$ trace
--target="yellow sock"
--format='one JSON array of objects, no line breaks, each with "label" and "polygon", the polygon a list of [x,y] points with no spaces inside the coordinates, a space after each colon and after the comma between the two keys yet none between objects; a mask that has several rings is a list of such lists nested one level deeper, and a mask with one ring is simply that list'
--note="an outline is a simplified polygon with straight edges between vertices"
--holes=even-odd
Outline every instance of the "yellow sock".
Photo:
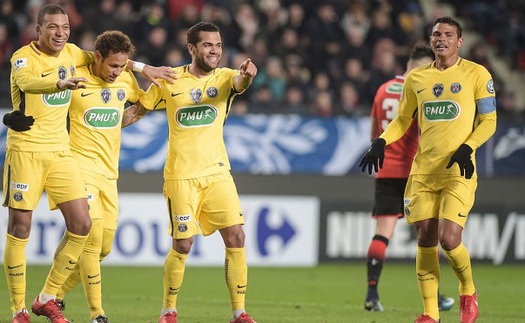
[{"label": "yellow sock", "polygon": [[116,230],[114,229],[110,229],[104,228],[103,231],[102,248],[100,258],[100,263],[111,251],[113,242]]},{"label": "yellow sock", "polygon": [[61,241],[56,250],[51,268],[41,294],[56,295],[59,289],[74,270],[84,246],[87,236],[82,236],[74,234],[68,231],[66,231]]},{"label": "yellow sock", "polygon": [[103,235],[103,219],[92,219],[92,226],[79,261],[80,269],[80,275],[82,282],[87,303],[90,311],[91,320],[104,313],[102,306],[101,272],[100,263],[100,257]]},{"label": "yellow sock", "polygon": [[185,267],[185,262],[188,256],[187,254],[181,254],[171,248],[167,256],[165,261],[164,270],[164,278],[163,280],[164,292],[163,309],[176,310],[177,297],[184,277]]},{"label": "yellow sock", "polygon": [[25,306],[26,278],[26,263],[25,248],[29,239],[23,239],[17,238],[9,234],[6,234],[6,241],[4,257],[4,269],[7,280],[7,284],[12,304],[11,308],[12,312],[17,312],[22,310]]},{"label": "yellow sock", "polygon": [[81,279],[79,266],[78,262],[73,271],[66,281],[60,288],[57,293],[56,298],[59,299],[64,299],[67,293],[74,289],[77,285],[81,283]]},{"label": "yellow sock", "polygon": [[438,255],[437,253],[438,247],[423,247],[417,246],[416,263],[416,270],[419,290],[423,300],[424,308],[424,314],[428,315],[439,321],[438,293],[440,278],[440,267]]},{"label": "yellow sock", "polygon": [[245,309],[245,296],[247,284],[247,269],[245,247],[242,248],[226,248],[225,269],[225,274],[226,282],[230,295],[232,310]]},{"label": "yellow sock", "polygon": [[471,263],[470,258],[468,251],[464,245],[460,244],[458,247],[450,251],[443,250],[444,252],[449,264],[454,271],[459,280],[459,291],[460,295],[473,295],[475,292],[475,288],[473,280]]}]

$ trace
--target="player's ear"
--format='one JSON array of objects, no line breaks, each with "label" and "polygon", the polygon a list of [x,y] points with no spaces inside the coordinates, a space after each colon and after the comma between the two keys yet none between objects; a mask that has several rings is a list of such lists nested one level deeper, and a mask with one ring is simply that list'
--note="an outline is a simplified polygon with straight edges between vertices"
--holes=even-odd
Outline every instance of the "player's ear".
[{"label": "player's ear", "polygon": [[458,40],[458,48],[462,48],[461,47],[463,43],[463,37],[460,37]]}]

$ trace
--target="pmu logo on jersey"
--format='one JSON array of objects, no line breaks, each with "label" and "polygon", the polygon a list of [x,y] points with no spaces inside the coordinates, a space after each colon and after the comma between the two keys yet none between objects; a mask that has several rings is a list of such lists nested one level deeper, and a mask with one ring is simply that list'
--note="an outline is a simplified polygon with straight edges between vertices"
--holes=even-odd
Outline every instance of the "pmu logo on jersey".
[{"label": "pmu logo on jersey", "polygon": [[217,118],[218,112],[216,108],[212,106],[198,106],[194,107],[190,107],[180,108],[176,113],[176,121],[180,127],[197,127],[208,126],[212,124],[215,120]]},{"label": "pmu logo on jersey", "polygon": [[120,117],[120,110],[117,108],[109,108],[95,107],[87,110],[84,114],[84,120],[86,124],[94,128],[114,128],[119,125]]},{"label": "pmu logo on jersey", "polygon": [[423,109],[424,115],[426,120],[431,121],[448,121],[456,119],[459,115],[460,111],[459,107],[457,103],[453,101],[432,101],[423,103]]},{"label": "pmu logo on jersey", "polygon": [[55,107],[63,106],[70,103],[71,97],[71,90],[67,89],[62,91],[50,94],[43,94],[42,96],[42,100],[43,102],[46,106]]},{"label": "pmu logo on jersey", "polygon": [[29,184],[23,183],[12,182],[11,184],[11,188],[12,190],[23,191],[28,191],[29,189]]}]

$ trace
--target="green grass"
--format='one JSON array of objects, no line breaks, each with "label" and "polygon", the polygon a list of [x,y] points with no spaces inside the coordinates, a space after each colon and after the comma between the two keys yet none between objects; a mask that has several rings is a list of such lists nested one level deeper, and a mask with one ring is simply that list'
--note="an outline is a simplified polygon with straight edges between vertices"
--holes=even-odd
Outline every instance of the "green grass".
[{"label": "green grass", "polygon": [[[385,312],[364,312],[363,305],[366,288],[366,266],[358,262],[349,264],[323,265],[313,268],[250,268],[247,298],[247,311],[260,323],[295,322],[412,322],[423,309],[416,283],[414,265],[387,263],[383,271],[379,287],[382,302],[385,308]],[[103,302],[106,313],[113,323],[130,322],[156,322],[162,303],[162,267],[117,267],[103,266]],[[496,266],[474,263],[474,276],[479,295],[480,315],[478,322],[525,322],[523,306],[525,298],[525,266]],[[188,267],[178,301],[179,323],[212,322],[228,322],[230,315],[229,297],[224,282],[223,268],[215,267]],[[79,285],[66,299],[67,303],[66,317],[75,322],[89,322],[89,315],[82,289]],[[41,288],[49,267],[45,266],[28,266],[27,307]],[[458,298],[457,279],[445,263],[442,267],[441,293]],[[4,279],[0,285],[0,322],[10,322],[9,301]],[[458,310],[455,306],[450,312],[441,312],[442,322],[458,322]],[[32,322],[45,322],[44,318],[32,316]]]}]

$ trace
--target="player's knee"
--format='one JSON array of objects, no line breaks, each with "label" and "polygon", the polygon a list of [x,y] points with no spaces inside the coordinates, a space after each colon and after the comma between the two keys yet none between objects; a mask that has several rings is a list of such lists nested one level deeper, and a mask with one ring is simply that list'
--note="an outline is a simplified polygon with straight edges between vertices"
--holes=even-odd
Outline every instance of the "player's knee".
[{"label": "player's knee", "polygon": [[193,242],[193,238],[189,238],[191,239],[174,239],[173,244],[173,246],[172,246],[175,251],[181,254],[189,254],[190,250],[191,252],[191,247]]},{"label": "player's knee", "polygon": [[224,242],[226,247],[231,248],[240,248],[244,247],[245,241],[245,234],[241,227],[240,229],[229,233],[230,234],[223,235]]}]

